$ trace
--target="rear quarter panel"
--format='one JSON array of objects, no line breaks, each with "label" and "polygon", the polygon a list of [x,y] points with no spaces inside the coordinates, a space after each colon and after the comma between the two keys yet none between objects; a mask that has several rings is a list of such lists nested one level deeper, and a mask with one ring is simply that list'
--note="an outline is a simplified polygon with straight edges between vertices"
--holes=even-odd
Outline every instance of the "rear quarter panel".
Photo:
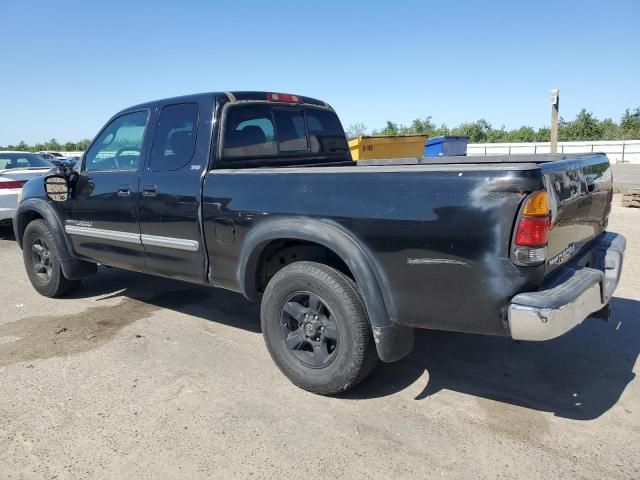
[{"label": "rear quarter panel", "polygon": [[[445,168],[441,166],[383,167],[332,167],[226,170],[214,170],[207,175],[204,186],[204,225],[213,279],[216,285],[239,291],[237,269],[245,238],[253,227],[276,218],[309,218],[336,222],[353,236],[372,261],[392,321],[408,326],[500,335],[508,334],[503,308],[513,295],[542,281],[544,267],[517,268],[509,259],[509,249],[514,220],[525,191],[541,188],[540,172],[530,165],[488,166],[461,165]],[[216,238],[215,218],[226,218],[234,223],[235,240]]]}]

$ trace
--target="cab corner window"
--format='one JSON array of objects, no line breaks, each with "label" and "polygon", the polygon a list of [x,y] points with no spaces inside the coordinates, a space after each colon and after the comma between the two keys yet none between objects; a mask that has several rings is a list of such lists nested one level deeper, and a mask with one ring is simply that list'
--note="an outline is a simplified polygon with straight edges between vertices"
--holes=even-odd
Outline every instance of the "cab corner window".
[{"label": "cab corner window", "polygon": [[113,120],[100,134],[87,152],[85,157],[84,170],[91,171],[137,170],[140,161],[143,139],[148,116],[146,110],[122,115]]},{"label": "cab corner window", "polygon": [[155,171],[173,171],[178,170],[189,164],[193,157],[196,141],[196,135],[198,119],[198,105],[193,103],[185,104],[168,105],[162,109],[156,129],[153,142],[150,161],[150,170]]}]

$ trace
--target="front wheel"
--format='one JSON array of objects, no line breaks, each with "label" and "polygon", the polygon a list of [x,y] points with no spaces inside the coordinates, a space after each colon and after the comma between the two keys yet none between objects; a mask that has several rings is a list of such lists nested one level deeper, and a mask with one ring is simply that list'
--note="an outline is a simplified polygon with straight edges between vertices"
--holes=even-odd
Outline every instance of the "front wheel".
[{"label": "front wheel", "polygon": [[65,277],[61,267],[59,254],[53,234],[45,221],[41,220],[34,220],[27,225],[23,238],[23,258],[26,271],[33,286],[41,295],[48,297],[56,297],[65,295],[76,289],[80,283],[80,280],[70,280]]},{"label": "front wheel", "polygon": [[276,365],[292,382],[302,388],[315,393],[329,395],[348,390],[363,380],[374,368],[378,359],[366,312],[356,284],[348,277],[335,269],[319,263],[302,261],[291,264],[280,270],[270,281],[263,295],[261,309],[261,325],[267,347]]}]

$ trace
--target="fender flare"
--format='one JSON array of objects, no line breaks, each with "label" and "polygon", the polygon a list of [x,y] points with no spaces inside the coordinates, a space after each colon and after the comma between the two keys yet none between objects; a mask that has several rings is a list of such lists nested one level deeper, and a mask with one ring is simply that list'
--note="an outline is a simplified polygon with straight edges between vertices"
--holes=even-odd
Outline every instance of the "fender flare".
[{"label": "fender flare", "polygon": [[261,222],[247,234],[238,264],[237,281],[245,296],[254,301],[257,297],[256,272],[261,254],[268,243],[281,239],[301,240],[317,243],[332,251],[342,259],[352,273],[363,297],[379,356],[383,361],[390,362],[398,360],[411,352],[414,342],[413,328],[399,326],[396,321],[396,310],[387,293],[389,289],[380,288],[386,283],[384,275],[367,250],[341,226],[332,220],[317,220],[306,218],[281,218]]},{"label": "fender flare", "polygon": [[20,248],[23,249],[23,242],[24,232],[26,228],[28,215],[31,212],[37,213],[48,225],[53,232],[56,246],[60,256],[60,262],[63,273],[67,279],[78,279],[95,273],[98,266],[94,263],[79,259],[72,254],[73,250],[59,217],[49,203],[42,199],[38,198],[30,198],[22,201],[19,205],[14,216],[13,227],[16,240]]},{"label": "fender flare", "polygon": [[71,258],[71,250],[62,225],[56,213],[49,203],[42,199],[38,198],[30,198],[22,201],[19,205],[14,216],[14,231],[16,240],[22,249],[24,232],[27,226],[26,217],[29,212],[35,212],[46,221],[49,226],[54,232],[57,247],[62,259]]}]

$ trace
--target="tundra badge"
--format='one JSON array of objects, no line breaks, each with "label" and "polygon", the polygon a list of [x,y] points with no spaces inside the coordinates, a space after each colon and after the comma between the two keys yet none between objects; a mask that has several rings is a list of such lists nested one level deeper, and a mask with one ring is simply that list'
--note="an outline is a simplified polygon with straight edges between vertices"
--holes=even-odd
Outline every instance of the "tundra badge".
[{"label": "tundra badge", "polygon": [[548,263],[550,265],[554,265],[561,264],[568,260],[573,254],[575,250],[575,245],[572,243],[563,250],[558,254],[549,260]]}]

